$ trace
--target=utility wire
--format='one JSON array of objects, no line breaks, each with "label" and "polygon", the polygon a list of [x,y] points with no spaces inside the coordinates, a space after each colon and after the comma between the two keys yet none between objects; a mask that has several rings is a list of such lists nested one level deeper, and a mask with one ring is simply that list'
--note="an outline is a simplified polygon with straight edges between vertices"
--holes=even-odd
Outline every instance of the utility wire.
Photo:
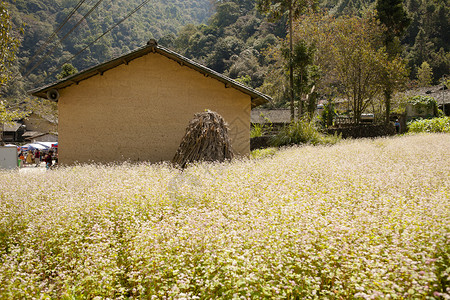
[{"label": "utility wire", "polygon": [[99,36],[92,42],[86,46],[74,55],[61,64],[56,67],[54,67],[54,70],[49,73],[48,76],[40,81],[38,82],[40,83],[52,75],[57,71],[65,64],[69,62],[78,56],[88,48],[91,46],[111,31],[130,17],[150,1],[151,0],[144,0],[139,6],[134,9],[126,16],[121,20],[111,27],[109,29]]},{"label": "utility wire", "polygon": [[47,47],[50,42],[60,31],[63,27],[75,13],[81,6],[86,0],[81,0],[72,10],[66,18],[62,23],[47,39],[44,43],[36,52],[33,56],[23,68],[25,71],[28,67],[41,52]]},{"label": "utility wire", "polygon": [[[26,65],[20,68],[21,70],[17,72],[17,74],[9,81],[13,81],[20,76],[24,78],[25,77],[21,75],[21,71],[25,71],[28,67],[43,50],[45,48],[46,48],[49,43],[59,32],[62,28],[68,21],[79,8],[86,0],[80,0],[80,1],[74,9],[73,9],[62,23],[52,34],[36,52],[31,59],[29,59]],[[59,6],[56,2],[55,5]]]},{"label": "utility wire", "polygon": [[[80,21],[78,21],[76,25],[62,38],[58,41],[61,42],[67,38],[86,18],[98,7],[103,0],[99,0],[83,17]],[[24,75],[24,77],[28,77],[32,71],[38,67],[51,53],[53,53],[57,46],[56,44],[50,51],[48,51],[46,55],[31,69]]]}]

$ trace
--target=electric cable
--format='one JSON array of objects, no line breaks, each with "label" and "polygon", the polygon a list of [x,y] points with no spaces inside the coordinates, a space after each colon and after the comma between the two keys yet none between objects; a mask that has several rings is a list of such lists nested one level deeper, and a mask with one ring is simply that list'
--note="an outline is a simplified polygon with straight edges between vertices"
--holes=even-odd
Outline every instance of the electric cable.
[{"label": "electric cable", "polygon": [[[60,43],[68,37],[84,20],[98,7],[103,0],[99,0],[83,17],[80,21],[78,21],[76,25],[70,30],[69,31],[64,37],[59,40]],[[53,53],[57,46],[56,44],[50,51],[48,51],[46,55],[31,69],[24,75],[24,77],[28,77],[32,71],[38,67],[51,53]]]},{"label": "electric cable", "polygon": [[26,70],[30,64],[34,61],[37,56],[42,53],[43,50],[47,47],[50,42],[61,30],[64,26],[75,13],[84,3],[87,0],[80,0],[76,7],[72,9],[72,10],[65,19],[59,27],[48,37],[44,43],[29,60],[26,65],[22,68],[22,70]]},{"label": "electric cable", "polygon": [[[17,74],[9,81],[13,81],[19,77],[25,78],[21,74],[21,72],[26,70],[28,67],[42,51],[46,48],[50,41],[54,38],[73,15],[86,0],[80,0],[80,2],[72,10],[66,18],[58,28],[52,33],[50,37],[48,37],[44,43],[28,61],[26,65],[19,68],[21,69],[17,72]],[[60,8],[58,4],[56,3],[54,4]]]},{"label": "electric cable", "polygon": [[54,67],[54,70],[49,73],[46,78],[45,78],[38,82],[39,83],[43,82],[57,71],[65,64],[69,62],[78,56],[88,48],[91,46],[111,31],[130,17],[150,1],[151,0],[144,0],[139,6],[134,9],[126,16],[121,20],[111,27],[106,31],[99,36],[92,42],[86,46],[74,55],[56,67]]}]

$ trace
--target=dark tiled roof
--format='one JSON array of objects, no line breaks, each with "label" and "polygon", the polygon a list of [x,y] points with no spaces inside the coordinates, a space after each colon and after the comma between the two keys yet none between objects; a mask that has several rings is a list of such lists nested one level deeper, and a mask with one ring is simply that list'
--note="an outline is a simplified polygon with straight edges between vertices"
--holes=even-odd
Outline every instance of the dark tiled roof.
[{"label": "dark tiled roof", "polygon": [[120,57],[114,59],[105,63],[97,65],[51,84],[31,90],[28,93],[41,98],[47,98],[47,91],[54,89],[62,89],[99,74],[101,74],[111,69],[123,64],[127,64],[133,60],[148,54],[152,52],[160,54],[181,64],[191,68],[207,76],[211,77],[224,83],[226,87],[232,87],[250,96],[252,100],[252,108],[267,102],[272,98],[260,92],[246,86],[230,78],[212,70],[181,55],[164,47],[157,45],[156,41],[151,40],[147,45]]},{"label": "dark tiled roof", "polygon": [[4,124],[3,127],[3,131],[6,132],[15,132],[19,130],[19,129],[22,125],[22,124],[15,122],[8,124]]},{"label": "dark tiled roof", "polygon": [[[53,124],[57,125],[58,123],[58,119],[54,115],[37,112],[32,112],[24,119],[28,119],[29,120],[34,117],[40,118]],[[34,115],[36,116],[33,116]]]},{"label": "dark tiled roof", "polygon": [[408,97],[413,96],[421,95],[422,96],[430,96],[434,98],[437,102],[439,104],[445,103],[448,104],[450,103],[450,89],[444,89],[442,85],[441,85],[436,86],[424,87],[412,89],[399,93],[399,95],[404,95]]},{"label": "dark tiled roof", "polygon": [[251,123],[256,123],[260,124],[269,123],[290,123],[291,119],[291,114],[290,109],[256,109],[251,111]]},{"label": "dark tiled roof", "polygon": [[44,135],[45,133],[34,131],[27,131],[22,135],[24,138],[28,137],[32,137],[30,138],[34,137]]}]

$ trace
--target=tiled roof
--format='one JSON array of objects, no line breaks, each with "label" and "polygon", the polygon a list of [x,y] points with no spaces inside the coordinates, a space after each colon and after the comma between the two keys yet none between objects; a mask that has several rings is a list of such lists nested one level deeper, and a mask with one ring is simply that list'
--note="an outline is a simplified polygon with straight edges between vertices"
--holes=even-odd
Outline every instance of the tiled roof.
[{"label": "tiled roof", "polygon": [[182,65],[189,67],[205,75],[220,81],[224,83],[226,87],[231,87],[251,96],[252,108],[270,101],[270,97],[258,91],[244,85],[232,79],[206,67],[164,47],[158,45],[155,40],[150,40],[147,45],[120,57],[114,59],[105,63],[97,65],[51,84],[31,90],[28,93],[41,98],[47,98],[47,92],[53,89],[62,89],[94,76],[101,74],[111,69],[123,64],[127,64],[131,61],[150,53],[157,53],[175,61]]},{"label": "tiled roof", "polygon": [[291,114],[290,109],[255,109],[251,111],[251,123],[257,123],[261,124],[268,123],[290,123],[291,118]]},{"label": "tiled roof", "polygon": [[19,130],[19,129],[22,125],[22,124],[15,122],[11,123],[13,124],[4,124],[3,127],[3,131],[6,132],[15,132]]},{"label": "tiled roof", "polygon": [[450,103],[450,90],[448,89],[444,89],[442,85],[437,85],[439,86],[424,87],[412,89],[399,93],[409,97],[410,96],[414,96],[418,95],[425,96],[430,96],[434,98],[437,102],[439,104],[445,103],[448,104]]}]

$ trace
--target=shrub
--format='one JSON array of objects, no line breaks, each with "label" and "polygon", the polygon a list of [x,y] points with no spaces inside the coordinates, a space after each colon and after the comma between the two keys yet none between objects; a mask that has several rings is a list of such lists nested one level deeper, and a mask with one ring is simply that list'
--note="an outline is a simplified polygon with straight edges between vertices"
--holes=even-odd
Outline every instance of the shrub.
[{"label": "shrub", "polygon": [[251,156],[253,159],[257,159],[262,158],[273,156],[277,151],[277,149],[275,148],[267,148],[265,149],[256,149],[251,152]]},{"label": "shrub", "polygon": [[335,135],[333,136],[326,136],[318,131],[312,122],[305,119],[299,121],[290,123],[289,125],[283,127],[277,135],[271,140],[271,144],[276,147],[298,144],[310,144],[314,145],[321,144],[335,144],[340,140],[340,136]]},{"label": "shrub", "polygon": [[419,133],[420,132],[428,132],[439,133],[441,132],[446,133],[450,133],[450,117],[439,117],[441,118],[425,119],[421,119],[410,122],[408,125],[409,132]]},{"label": "shrub", "polygon": [[324,127],[331,127],[333,124],[333,119],[337,114],[334,102],[330,101],[324,105],[324,107],[322,113],[320,114],[318,119],[319,119],[320,124]]},{"label": "shrub", "polygon": [[264,125],[260,124],[253,124],[250,131],[250,136],[251,138],[260,137],[263,135],[264,131]]},{"label": "shrub", "polygon": [[262,124],[260,123],[252,123],[250,134],[251,139],[252,138],[256,137],[260,137],[264,135],[269,134],[273,129],[273,125],[270,119],[266,117],[262,114],[260,114],[260,117],[263,117],[265,121],[266,122]]}]

